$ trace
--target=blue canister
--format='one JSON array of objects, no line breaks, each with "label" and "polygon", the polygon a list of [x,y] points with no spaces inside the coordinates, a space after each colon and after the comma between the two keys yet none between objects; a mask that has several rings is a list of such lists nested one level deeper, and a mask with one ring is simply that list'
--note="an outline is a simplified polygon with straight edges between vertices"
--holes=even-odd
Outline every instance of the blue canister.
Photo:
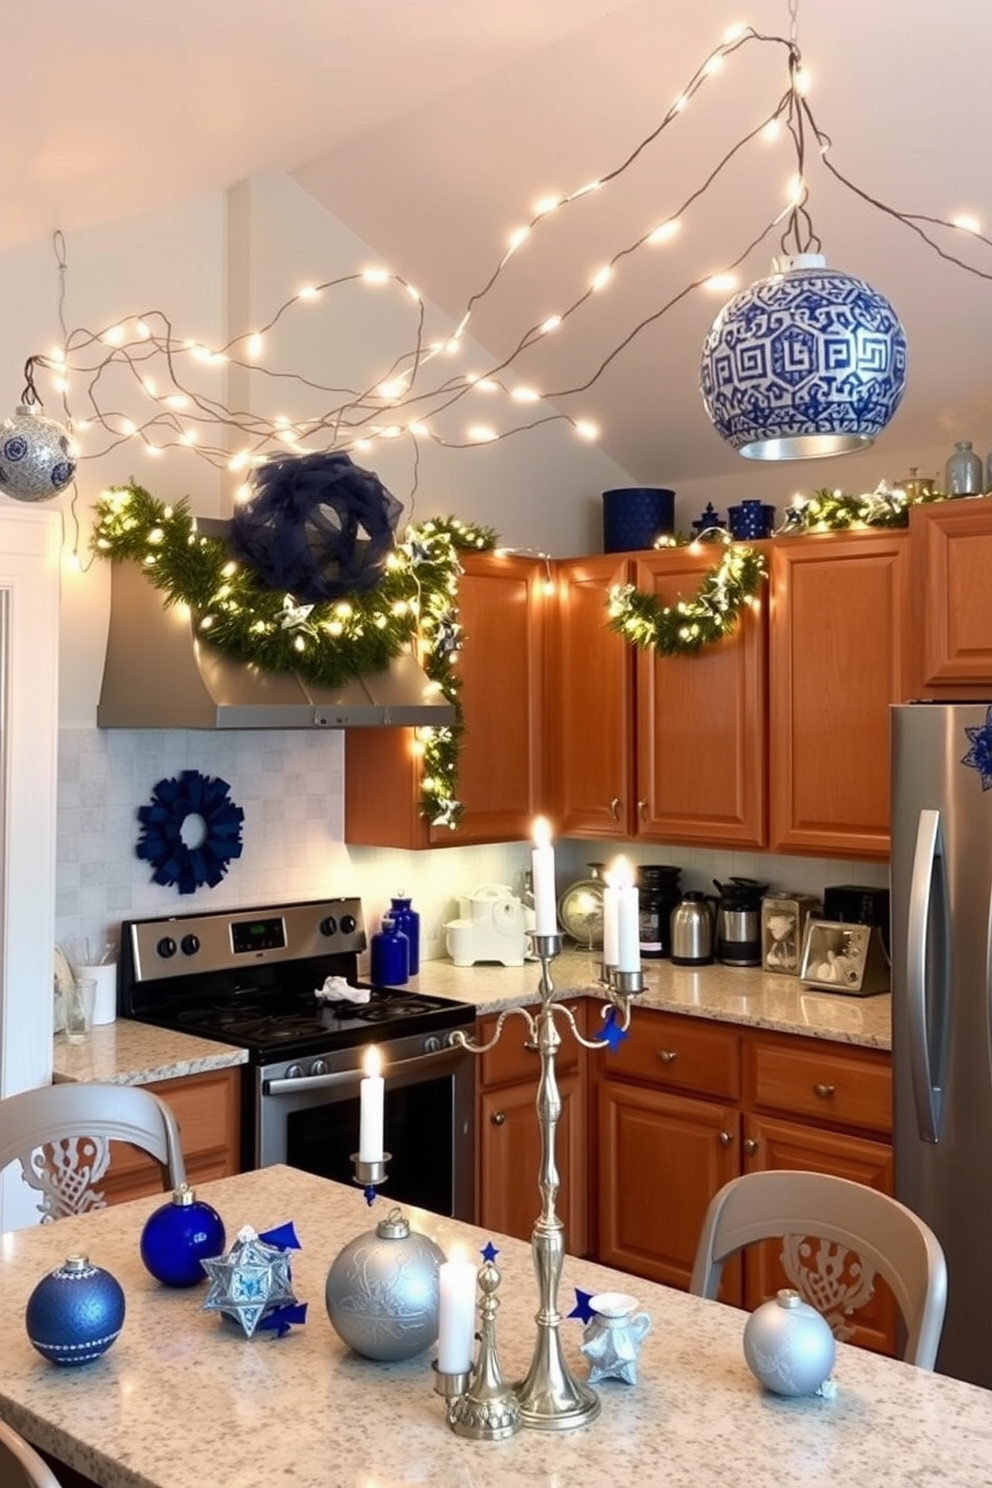
[{"label": "blue canister", "polygon": [[408,961],[408,972],[411,977],[419,973],[420,915],[413,909],[410,897],[401,894],[391,898],[390,914],[397,927],[407,938],[409,944]]},{"label": "blue canister", "polygon": [[603,541],[605,553],[651,549],[658,537],[671,534],[674,530],[675,491],[663,488],[625,487],[602,492],[603,514]]},{"label": "blue canister", "polygon": [[729,507],[728,513],[732,538],[741,541],[758,540],[769,537],[773,530],[776,512],[775,506],[755,499],[750,499]]},{"label": "blue canister", "polygon": [[409,940],[389,914],[383,916],[379,931],[372,935],[370,943],[370,979],[374,985],[391,986],[406,983],[409,977]]},{"label": "blue canister", "polygon": [[45,1357],[58,1365],[77,1366],[97,1358],[111,1346],[121,1331],[125,1315],[125,1296],[119,1282],[107,1271],[90,1263],[87,1256],[74,1255],[67,1258],[64,1264],[41,1279],[32,1292],[27,1304],[25,1320],[29,1341]]}]

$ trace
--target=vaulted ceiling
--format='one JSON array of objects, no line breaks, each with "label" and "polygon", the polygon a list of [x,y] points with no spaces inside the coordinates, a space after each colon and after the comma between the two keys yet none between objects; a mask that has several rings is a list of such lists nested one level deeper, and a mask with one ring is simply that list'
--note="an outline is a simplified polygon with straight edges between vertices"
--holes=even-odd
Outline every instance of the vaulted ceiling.
[{"label": "vaulted ceiling", "polygon": [[[172,0],[164,7],[124,0],[48,0],[41,12],[24,6],[6,28],[7,54],[0,111],[5,146],[0,248],[139,212],[273,170],[288,173],[457,322],[539,200],[611,175],[653,132],[732,22],[745,22],[769,37],[791,34],[788,0],[699,0],[693,5],[661,0],[381,0],[374,8],[338,0]],[[612,181],[542,220],[474,310],[473,335],[500,361],[530,328],[580,297],[601,265],[676,212],[683,225],[674,240],[623,258],[609,285],[516,365],[516,375],[601,427],[603,448],[636,480],[651,484],[730,472],[741,463],[709,427],[696,386],[700,343],[724,297],[685,286],[728,267],[779,215],[796,158],[788,142],[755,141],[735,155],[693,206],[681,209],[743,136],[771,114],[788,84],[785,47],[749,41],[706,82],[685,110]],[[812,221],[830,263],[870,280],[896,307],[910,340],[910,383],[902,407],[883,439],[902,452],[971,437],[983,452],[992,439],[992,283],[942,257],[885,208],[943,219],[969,211],[992,236],[992,174],[985,159],[992,130],[992,7],[987,0],[798,0],[797,36],[810,77],[809,104],[832,143],[828,158],[854,188],[840,184],[811,150],[807,162]],[[967,234],[932,228],[939,248],[992,276],[992,248]],[[747,253],[737,271],[742,284],[767,272],[782,230],[779,225]]]}]

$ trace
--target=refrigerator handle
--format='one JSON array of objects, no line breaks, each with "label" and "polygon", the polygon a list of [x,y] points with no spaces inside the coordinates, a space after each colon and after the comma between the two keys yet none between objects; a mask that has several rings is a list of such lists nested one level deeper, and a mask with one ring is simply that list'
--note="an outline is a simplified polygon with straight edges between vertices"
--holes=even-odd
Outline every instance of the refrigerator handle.
[{"label": "refrigerator handle", "polygon": [[939,811],[932,809],[920,810],[910,889],[907,940],[906,1014],[909,1045],[909,1065],[920,1140],[935,1143],[939,1141],[941,1089],[932,1083],[927,988],[928,944],[932,913],[940,911],[940,895],[935,905],[932,892],[935,872],[941,856]]}]

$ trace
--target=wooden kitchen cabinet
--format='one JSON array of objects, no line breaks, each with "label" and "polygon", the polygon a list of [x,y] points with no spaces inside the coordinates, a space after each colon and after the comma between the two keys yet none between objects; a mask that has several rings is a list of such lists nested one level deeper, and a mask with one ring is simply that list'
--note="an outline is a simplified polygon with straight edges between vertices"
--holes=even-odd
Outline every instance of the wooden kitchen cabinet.
[{"label": "wooden kitchen cabinet", "polygon": [[[707,1205],[722,1184],[744,1172],[776,1168],[830,1172],[892,1193],[891,1102],[890,1059],[883,1052],[642,1009],[635,1011],[628,1037],[615,1055],[600,1055],[591,1066],[596,1099],[597,1260],[670,1285],[687,1288]],[[768,1242],[725,1268],[720,1298],[752,1309],[786,1282],[780,1264],[781,1244]],[[896,1310],[886,1283],[879,1281],[872,1302],[860,1313],[854,1340],[882,1352],[896,1352]]]},{"label": "wooden kitchen cabinet", "polygon": [[549,726],[550,782],[556,788],[555,827],[562,834],[660,840],[665,842],[761,847],[766,839],[765,737],[766,719],[766,607],[747,608],[732,636],[692,657],[663,657],[653,651],[637,652],[606,628],[606,605],[611,584],[630,581],[668,605],[692,594],[718,557],[712,548],[655,551],[628,559],[579,560],[558,564],[559,599],[549,672],[552,721]]},{"label": "wooden kitchen cabinet", "polygon": [[[519,1014],[506,1019],[499,1044],[479,1057],[477,1089],[476,1213],[478,1226],[529,1240],[541,1206],[538,1180],[541,1163],[541,1134],[536,1105],[541,1060],[536,1049],[527,1045],[527,1026]],[[566,1247],[570,1254],[585,1255],[588,1250],[587,1203],[587,1176],[589,1168],[585,1066],[586,1052],[565,1029],[556,1061],[556,1078],[563,1107],[556,1134],[556,1159],[561,1181],[555,1208],[564,1226]],[[489,1015],[478,1021],[476,1038],[482,1044],[492,1037],[498,1015]],[[586,1004],[583,1000],[573,1006],[581,1030],[585,1030]]]},{"label": "wooden kitchen cabinet", "polygon": [[908,629],[909,557],[906,531],[858,532],[775,540],[771,547],[772,596],[769,644],[770,724],[769,732],[770,846],[773,851],[886,859],[889,852],[889,706],[908,697],[909,642]]},{"label": "wooden kitchen cabinet", "polygon": [[540,696],[543,677],[547,569],[543,562],[511,555],[465,553],[460,557],[464,571],[459,580],[458,610],[465,643],[455,662],[461,673],[464,726],[457,793],[465,808],[457,829],[433,828],[419,815],[421,762],[415,728],[361,728],[345,730],[345,840],[348,844],[412,849],[526,839],[541,804]]},{"label": "wooden kitchen cabinet", "polygon": [[947,700],[982,700],[992,698],[992,613],[988,601],[988,582],[992,567],[992,498],[964,498],[914,506],[909,513],[912,563],[912,590],[922,601],[913,607],[911,696]]},{"label": "wooden kitchen cabinet", "polygon": [[[240,1172],[240,1068],[232,1067],[151,1083],[146,1087],[169,1103],[179,1125],[188,1182],[194,1185]],[[163,1192],[160,1168],[148,1155],[124,1144],[115,1143],[113,1157],[106,1176],[99,1186],[109,1204]]]}]

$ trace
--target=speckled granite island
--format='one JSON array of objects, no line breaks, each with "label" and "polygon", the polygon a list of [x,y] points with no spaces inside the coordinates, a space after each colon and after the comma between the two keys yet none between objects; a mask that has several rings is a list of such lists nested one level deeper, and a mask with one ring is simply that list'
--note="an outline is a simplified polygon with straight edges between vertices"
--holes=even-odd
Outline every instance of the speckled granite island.
[{"label": "speckled granite island", "polygon": [[[204,1484],[259,1488],[287,1481],[299,1488],[527,1488],[599,1488],[606,1484],[663,1484],[670,1488],[893,1488],[911,1483],[961,1488],[992,1484],[992,1393],[841,1345],[835,1368],[836,1398],[784,1399],[764,1394],[743,1364],[743,1313],[638,1280],[633,1288],[654,1324],[642,1348],[636,1387],[609,1380],[599,1385],[602,1415],[582,1429],[564,1432],[523,1431],[504,1443],[476,1443],[456,1437],[446,1425],[443,1402],[434,1392],[429,1352],[400,1364],[374,1364],[349,1352],[332,1329],[323,1304],[325,1274],[338,1251],[383,1213],[381,1199],[370,1214],[359,1192],[280,1166],[203,1186],[201,1192],[223,1215],[230,1240],[245,1223],[259,1230],[293,1219],[302,1248],[293,1258],[293,1281],[298,1298],[309,1303],[308,1321],[281,1339],[259,1335],[248,1341],[235,1326],[200,1310],[205,1291],[168,1291],[144,1271],[137,1248],[143,1221],[160,1200],[148,1199],[6,1236],[0,1255],[0,1325],[4,1339],[0,1415],[31,1440],[105,1488],[203,1488]],[[54,1367],[32,1350],[23,1327],[26,1301],[38,1278],[79,1250],[112,1272],[124,1287],[128,1309],[122,1336],[104,1357],[77,1370]],[[507,1379],[521,1378],[531,1359],[537,1291],[527,1244],[496,1236],[503,1279],[498,1324],[499,1353]],[[567,1312],[575,1290],[630,1289],[631,1278],[567,1257],[559,1301]],[[409,1209],[410,1222],[447,1249],[454,1239],[480,1248],[489,1234]],[[577,1375],[585,1377],[577,1319],[562,1322],[566,1358]]]}]

